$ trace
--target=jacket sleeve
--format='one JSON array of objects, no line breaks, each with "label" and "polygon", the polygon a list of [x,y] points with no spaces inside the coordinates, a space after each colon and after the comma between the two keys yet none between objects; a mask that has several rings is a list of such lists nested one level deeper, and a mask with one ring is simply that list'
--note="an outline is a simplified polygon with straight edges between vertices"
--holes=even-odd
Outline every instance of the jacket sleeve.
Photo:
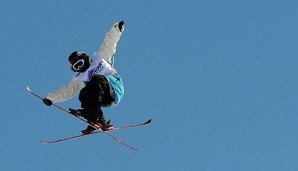
[{"label": "jacket sleeve", "polygon": [[100,45],[99,53],[102,58],[106,61],[112,64],[113,64],[113,57],[116,51],[116,47],[119,40],[121,36],[123,31],[124,31],[124,26],[123,24],[121,31],[118,26],[119,22],[118,22],[114,24],[109,31],[105,36],[104,40],[101,46]]},{"label": "jacket sleeve", "polygon": [[49,93],[46,97],[46,98],[50,100],[54,103],[61,102],[72,98],[77,94],[79,93],[81,89],[85,87],[85,83],[79,79],[75,77],[70,81],[70,83],[66,85],[59,88],[59,89]]}]

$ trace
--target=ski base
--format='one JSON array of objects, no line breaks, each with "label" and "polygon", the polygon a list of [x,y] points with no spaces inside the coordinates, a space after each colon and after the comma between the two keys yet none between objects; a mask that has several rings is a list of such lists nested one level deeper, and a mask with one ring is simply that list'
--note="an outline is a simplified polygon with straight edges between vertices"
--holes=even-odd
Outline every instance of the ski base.
[{"label": "ski base", "polygon": [[149,124],[152,122],[152,119],[149,119],[149,120],[141,124],[132,125],[120,127],[111,129],[112,130],[104,131],[96,131],[89,134],[82,134],[78,135],[65,138],[53,141],[43,141],[45,140],[40,141],[40,143],[45,144],[52,144],[65,141],[70,140],[76,139],[91,135],[98,134],[104,132],[110,132],[120,130],[134,128],[148,125]]},{"label": "ski base", "polygon": [[[55,104],[53,104],[51,105],[62,111],[66,113],[67,113],[72,116],[89,125],[99,131],[92,134],[98,133],[102,133],[111,138],[120,144],[121,144],[126,147],[132,150],[136,150],[137,151],[142,149],[140,148],[135,148],[125,143],[113,136],[108,133],[108,131],[103,131],[99,128],[97,128],[93,125],[89,123],[83,119],[76,115],[71,114],[69,111]],[[35,93],[27,86],[27,91],[34,96],[40,99],[41,100],[43,100],[43,98]],[[51,142],[41,141],[41,143],[46,144],[51,144]],[[76,137],[80,137],[83,135],[79,135],[74,137],[78,138]],[[148,121],[150,121],[149,123],[152,121],[150,120]]]}]

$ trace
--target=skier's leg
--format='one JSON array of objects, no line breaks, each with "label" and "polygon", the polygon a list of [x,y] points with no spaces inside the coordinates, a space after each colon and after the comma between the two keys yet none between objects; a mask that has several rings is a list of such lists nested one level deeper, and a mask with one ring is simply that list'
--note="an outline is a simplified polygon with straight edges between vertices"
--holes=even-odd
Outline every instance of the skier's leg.
[{"label": "skier's leg", "polygon": [[[102,125],[102,129],[105,130],[109,127],[111,126],[106,122],[102,111],[100,107],[111,103],[113,99],[110,94],[110,89],[109,84],[107,80],[104,76],[94,76],[86,86],[86,87],[82,89],[79,96],[79,100],[81,101],[81,106],[83,109],[83,117],[86,118],[89,123],[99,124]],[[89,126],[83,133],[87,133],[93,131],[92,127]]]},{"label": "skier's leg", "polygon": [[[79,97],[80,103],[81,101],[81,107],[83,108],[82,113],[82,117],[84,117],[87,121],[88,123],[92,124],[96,124],[99,116],[102,112],[100,108],[100,105],[98,101],[93,97],[96,96],[98,97],[98,92],[94,91],[95,90],[94,87],[95,87],[92,83],[88,83],[81,91]],[[84,134],[88,134],[95,130],[93,127],[89,126],[84,130],[81,132]]]},{"label": "skier's leg", "polygon": [[91,99],[92,103],[91,105],[94,106],[99,106],[101,107],[110,106],[111,104],[115,99],[114,91],[108,80],[105,76],[99,75],[94,75],[86,87],[88,92],[87,93],[88,98]]}]

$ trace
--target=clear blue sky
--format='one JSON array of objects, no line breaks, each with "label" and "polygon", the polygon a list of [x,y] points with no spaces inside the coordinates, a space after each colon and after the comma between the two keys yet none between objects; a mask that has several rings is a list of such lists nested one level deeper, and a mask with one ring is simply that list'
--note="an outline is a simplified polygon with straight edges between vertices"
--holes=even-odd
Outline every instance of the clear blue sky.
[{"label": "clear blue sky", "polygon": [[[237,171],[241,170],[266,171],[279,170],[294,171],[298,170],[298,75],[298,21],[298,2],[293,0],[169,0],[155,1],[149,0],[107,1],[87,0],[60,1],[56,0],[47,1],[29,0],[25,1],[1,0],[0,5],[1,90],[1,113],[0,170],[41,170],[46,171],[115,170],[136,170],[141,171],[164,170],[179,171],[184,170],[199,171],[215,171],[220,170]],[[126,29],[119,42],[115,60],[117,69],[125,81],[126,93],[122,101],[117,108],[104,108],[106,117],[111,119],[115,126],[139,123],[153,117],[154,121],[150,126],[136,129],[115,132],[111,134],[131,145],[144,148],[139,152],[131,151],[103,135],[97,135],[53,145],[41,145],[39,140],[53,140],[77,134],[86,127],[83,123],[52,107],[47,107],[36,98],[26,92],[26,85],[42,96],[69,82],[73,74],[67,62],[67,57],[72,51],[79,50],[91,54],[98,49],[106,33],[112,24],[123,19],[126,21]],[[58,104],[66,108],[71,107],[76,108],[80,105],[77,98]]]}]

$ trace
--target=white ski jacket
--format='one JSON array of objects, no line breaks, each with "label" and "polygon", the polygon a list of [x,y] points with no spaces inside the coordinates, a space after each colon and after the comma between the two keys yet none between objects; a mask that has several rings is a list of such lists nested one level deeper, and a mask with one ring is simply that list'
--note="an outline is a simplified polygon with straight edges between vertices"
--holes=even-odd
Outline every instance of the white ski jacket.
[{"label": "white ski jacket", "polygon": [[[61,102],[72,98],[80,92],[83,87],[84,89],[86,82],[90,81],[91,77],[96,74],[103,75],[107,77],[115,91],[115,102],[112,103],[111,106],[116,106],[121,99],[124,93],[124,86],[120,77],[117,73],[113,66],[114,59],[114,55],[116,51],[116,47],[119,40],[124,30],[124,25],[121,31],[118,27],[119,21],[112,26],[110,30],[106,35],[102,44],[98,52],[95,52],[90,66],[84,73],[80,73],[76,72],[74,77],[72,79],[67,85],[63,86],[47,95],[46,98],[50,100],[54,103]],[[117,82],[113,80],[117,77]]]}]

